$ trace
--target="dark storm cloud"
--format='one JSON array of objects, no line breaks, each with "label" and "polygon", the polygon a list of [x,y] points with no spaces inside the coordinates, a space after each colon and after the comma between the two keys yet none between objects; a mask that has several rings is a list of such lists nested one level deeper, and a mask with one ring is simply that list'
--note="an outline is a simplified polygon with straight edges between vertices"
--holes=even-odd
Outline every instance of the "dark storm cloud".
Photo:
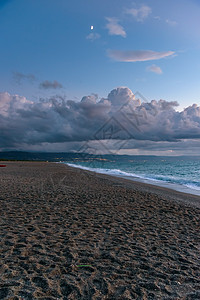
[{"label": "dark storm cloud", "polygon": [[107,139],[114,140],[132,139],[140,141],[169,142],[175,143],[181,139],[200,139],[200,108],[196,103],[179,112],[174,109],[179,105],[176,101],[154,100],[147,102],[143,102],[135,97],[131,90],[125,87],[120,87],[111,91],[107,98],[98,99],[97,95],[84,96],[79,103],[77,102],[56,96],[36,102],[30,101],[24,97],[7,93],[0,93],[0,146],[2,149],[19,147],[19,145],[41,145],[42,143],[57,144],[68,142],[78,142],[78,141]]},{"label": "dark storm cloud", "polygon": [[58,89],[63,87],[61,83],[60,83],[55,80],[53,81],[46,80],[42,82],[39,87],[43,89]]}]

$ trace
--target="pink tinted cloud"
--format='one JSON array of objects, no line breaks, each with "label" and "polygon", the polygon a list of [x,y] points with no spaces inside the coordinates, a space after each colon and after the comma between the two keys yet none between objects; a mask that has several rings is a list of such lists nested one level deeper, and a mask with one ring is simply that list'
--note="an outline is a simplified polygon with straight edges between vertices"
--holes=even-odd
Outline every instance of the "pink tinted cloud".
[{"label": "pink tinted cloud", "polygon": [[148,50],[134,50],[130,51],[112,50],[108,50],[108,56],[113,59],[117,61],[126,62],[132,62],[145,61],[156,60],[161,59],[172,55],[176,52],[170,51],[159,52]]},{"label": "pink tinted cloud", "polygon": [[161,68],[158,66],[154,64],[155,65],[152,65],[148,67],[147,66],[147,71],[148,71],[158,74],[162,74],[163,73]]}]

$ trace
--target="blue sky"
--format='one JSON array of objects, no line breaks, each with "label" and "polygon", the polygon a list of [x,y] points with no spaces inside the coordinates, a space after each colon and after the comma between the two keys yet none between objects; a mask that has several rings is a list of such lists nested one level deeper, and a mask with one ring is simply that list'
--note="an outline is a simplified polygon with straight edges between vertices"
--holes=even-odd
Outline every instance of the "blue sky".
[{"label": "blue sky", "polygon": [[[0,37],[1,41],[0,54],[1,65],[0,72],[0,90],[25,96],[31,99],[48,96],[58,92],[70,99],[78,99],[95,92],[101,97],[105,97],[114,88],[120,86],[128,86],[133,92],[139,91],[148,99],[164,99],[170,101],[175,100],[180,103],[180,108],[199,102],[200,86],[199,82],[200,64],[200,2],[193,0],[147,0],[146,2],[125,0],[121,1],[113,0],[106,1],[92,0],[75,0],[71,1],[61,0],[12,0],[8,1],[1,1],[0,12]],[[133,62],[117,61],[108,55],[110,50],[131,51],[150,50],[156,52],[175,52],[173,54],[157,60],[137,61]],[[58,82],[64,87],[60,89],[39,89],[39,84],[45,80]],[[25,75],[20,84],[13,75],[17,73]],[[24,77],[31,74],[35,76],[34,81]],[[92,31],[90,25],[94,26]]]},{"label": "blue sky", "polygon": [[[98,130],[118,106],[131,101],[131,110],[144,115],[139,125],[143,131],[139,136],[125,119],[121,121],[139,142],[130,144],[123,153],[141,154],[148,150],[153,154],[183,154],[183,149],[187,149],[187,154],[199,154],[200,138],[200,7],[200,0],[122,0],[0,0],[0,122],[0,149],[55,150],[73,150],[80,146],[75,144],[89,139],[94,140],[94,130]],[[143,95],[149,104],[135,101],[134,94],[138,92]]]}]

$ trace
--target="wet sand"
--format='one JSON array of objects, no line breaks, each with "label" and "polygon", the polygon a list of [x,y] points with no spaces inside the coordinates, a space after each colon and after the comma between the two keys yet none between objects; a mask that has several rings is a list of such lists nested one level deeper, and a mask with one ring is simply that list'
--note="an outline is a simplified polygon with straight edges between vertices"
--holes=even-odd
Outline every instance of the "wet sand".
[{"label": "wet sand", "polygon": [[100,299],[200,299],[200,274],[199,197],[127,180],[81,170],[55,163],[21,162],[3,162],[8,166],[0,170],[0,299]]}]

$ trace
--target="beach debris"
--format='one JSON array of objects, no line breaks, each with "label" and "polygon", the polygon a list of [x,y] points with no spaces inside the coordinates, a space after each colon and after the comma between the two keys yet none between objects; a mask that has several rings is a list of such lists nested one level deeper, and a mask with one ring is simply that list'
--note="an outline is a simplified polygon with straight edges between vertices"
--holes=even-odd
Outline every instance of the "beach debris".
[{"label": "beach debris", "polygon": [[93,267],[90,265],[86,265],[88,264],[84,265],[86,264],[82,265],[77,265],[77,267]]}]

